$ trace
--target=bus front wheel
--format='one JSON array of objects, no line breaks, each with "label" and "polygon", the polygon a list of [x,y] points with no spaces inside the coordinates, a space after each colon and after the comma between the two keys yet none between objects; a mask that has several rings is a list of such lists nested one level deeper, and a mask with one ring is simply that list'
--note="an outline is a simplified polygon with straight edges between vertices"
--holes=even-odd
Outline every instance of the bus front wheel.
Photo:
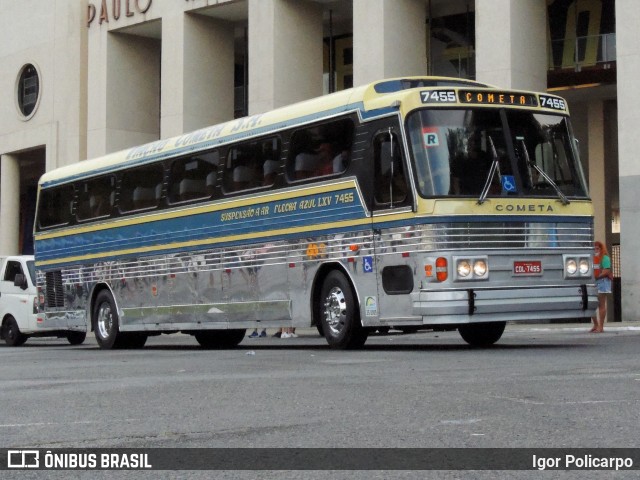
[{"label": "bus front wheel", "polygon": [[328,343],[332,348],[347,349],[362,347],[366,341],[369,331],[362,327],[360,319],[360,310],[350,282],[342,272],[334,270],[323,280],[319,304],[316,306],[324,335]]},{"label": "bus front wheel", "polygon": [[486,323],[475,323],[462,325],[457,328],[462,338],[471,346],[478,347],[490,346],[500,339],[504,331],[507,322],[488,322]]}]

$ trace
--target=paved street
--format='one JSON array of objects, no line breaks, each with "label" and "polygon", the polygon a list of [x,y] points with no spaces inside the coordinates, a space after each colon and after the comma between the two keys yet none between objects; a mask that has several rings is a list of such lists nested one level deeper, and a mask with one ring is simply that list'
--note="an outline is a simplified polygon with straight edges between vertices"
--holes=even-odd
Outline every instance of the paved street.
[{"label": "paved street", "polygon": [[[490,349],[469,349],[456,332],[373,335],[361,351],[333,351],[313,330],[304,330],[297,339],[245,339],[236,350],[202,351],[192,337],[184,335],[152,337],[143,350],[100,351],[91,335],[82,347],[71,347],[62,339],[31,339],[21,348],[0,347],[0,370],[3,383],[0,392],[0,433],[3,447],[76,448],[133,447],[637,447],[640,403],[637,393],[640,380],[640,324],[608,324],[604,334],[588,334],[588,324],[556,325],[509,325],[501,341]],[[311,478],[301,471],[289,478]]]}]

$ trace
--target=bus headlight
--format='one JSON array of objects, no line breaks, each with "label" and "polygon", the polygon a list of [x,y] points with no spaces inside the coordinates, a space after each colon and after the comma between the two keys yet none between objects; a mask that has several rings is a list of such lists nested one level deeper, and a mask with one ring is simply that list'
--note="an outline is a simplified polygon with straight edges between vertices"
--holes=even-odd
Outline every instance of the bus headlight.
[{"label": "bus headlight", "polygon": [[580,273],[580,275],[584,276],[588,275],[590,271],[590,267],[588,259],[580,259],[578,268]]},{"label": "bus headlight", "polygon": [[468,277],[471,273],[471,266],[468,260],[461,260],[457,262],[457,272],[459,277],[464,278]]},{"label": "bus headlight", "polygon": [[563,256],[564,266],[564,278],[589,278],[592,274],[592,261],[591,257],[569,254]]},{"label": "bus headlight", "polygon": [[484,257],[474,257],[454,258],[456,269],[456,279],[460,281],[485,280],[488,279],[489,271],[488,259],[485,255]]},{"label": "bus headlight", "polygon": [[473,265],[473,270],[475,275],[479,277],[484,277],[487,272],[487,265],[485,261],[483,260],[476,260]]}]

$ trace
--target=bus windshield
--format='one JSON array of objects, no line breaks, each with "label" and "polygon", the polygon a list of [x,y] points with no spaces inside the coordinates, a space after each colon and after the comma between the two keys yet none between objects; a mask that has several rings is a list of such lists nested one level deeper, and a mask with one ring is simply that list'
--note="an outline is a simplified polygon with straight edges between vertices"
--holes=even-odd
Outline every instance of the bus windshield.
[{"label": "bus windshield", "polygon": [[446,196],[493,196],[516,195],[542,197],[583,198],[587,196],[586,183],[574,148],[568,117],[559,115],[518,110],[473,108],[473,109],[420,110],[411,114],[408,119],[408,129],[417,178],[418,193],[423,197]]}]

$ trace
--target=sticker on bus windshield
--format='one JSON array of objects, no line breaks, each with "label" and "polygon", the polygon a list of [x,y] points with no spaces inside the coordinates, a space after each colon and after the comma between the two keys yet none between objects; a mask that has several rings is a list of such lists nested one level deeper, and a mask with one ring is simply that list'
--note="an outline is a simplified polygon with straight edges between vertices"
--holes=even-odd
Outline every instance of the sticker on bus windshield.
[{"label": "sticker on bus windshield", "polygon": [[439,147],[439,139],[437,131],[437,127],[426,127],[422,129],[425,148]]},{"label": "sticker on bus windshield", "polygon": [[502,187],[503,191],[507,193],[515,193],[517,192],[517,188],[515,182],[515,177],[512,175],[502,175],[501,179]]}]

